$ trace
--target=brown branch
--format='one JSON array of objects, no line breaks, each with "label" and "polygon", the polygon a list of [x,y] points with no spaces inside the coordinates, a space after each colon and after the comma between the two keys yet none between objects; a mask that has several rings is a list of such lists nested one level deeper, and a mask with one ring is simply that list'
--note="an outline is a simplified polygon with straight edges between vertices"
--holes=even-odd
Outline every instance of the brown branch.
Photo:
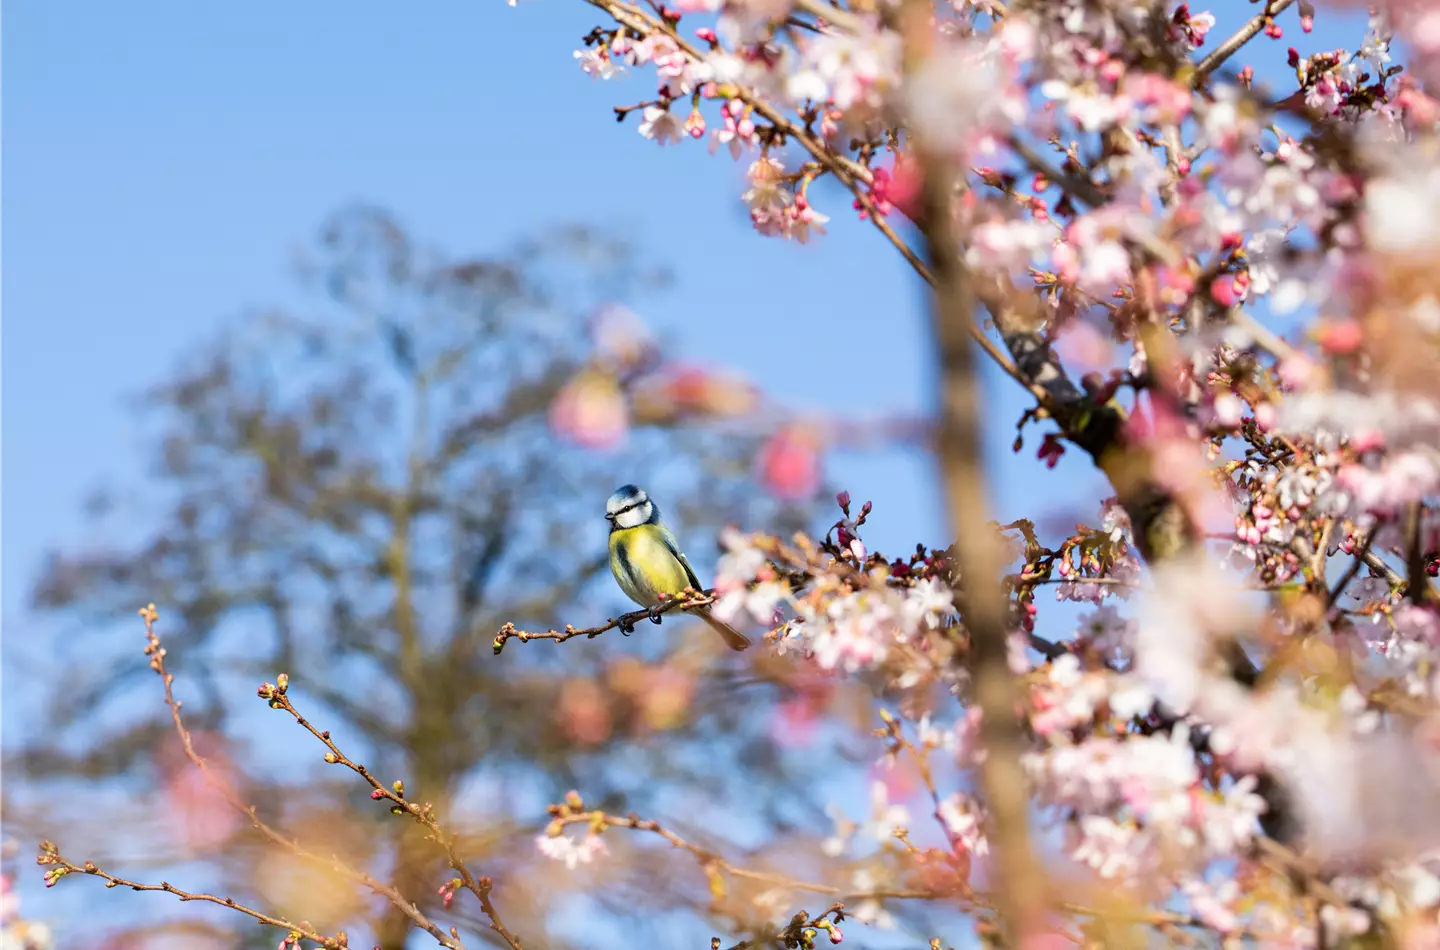
[{"label": "brown branch", "polygon": [[[954,170],[942,154],[929,150],[922,139],[915,150],[920,164],[921,192],[920,228],[925,237],[929,267],[935,276],[931,328],[940,363],[940,438],[937,452],[965,598],[962,613],[969,636],[974,700],[982,712],[981,740],[988,753],[979,770],[996,855],[995,890],[1000,921],[1010,946],[1023,946],[1023,937],[1044,920],[1046,882],[1029,840],[1028,788],[1020,756],[1025,742],[1018,702],[1021,698],[1008,659],[1008,602],[1001,583],[1002,553],[988,529],[990,518],[982,434],[982,397],[967,327],[973,324],[974,286],[955,232],[952,201]],[[910,0],[901,8],[907,72],[913,73],[931,52],[930,7],[927,0]]]},{"label": "brown branch", "polygon": [[[866,211],[871,222],[902,255],[921,277],[933,285],[934,279],[921,257],[913,250],[876,209],[865,187],[874,181],[869,168],[833,150],[752,90],[737,85],[735,95],[788,138],[797,142],[850,192]],[[592,5],[603,10],[618,22],[642,35],[662,33],[693,61],[702,62],[705,57],[670,25],[631,4],[613,0],[585,0]],[[1016,366],[985,333],[982,328],[971,321],[966,330],[998,367],[1043,403],[1047,396],[1023,377]],[[830,9],[829,22],[857,22],[844,12],[823,3],[814,4],[816,10]]]},{"label": "brown branch", "polygon": [[755,871],[731,863],[715,852],[690,842],[657,822],[634,815],[620,816],[598,810],[590,811],[577,810],[567,806],[552,806],[566,809],[551,824],[551,829],[561,829],[573,824],[585,824],[597,834],[610,827],[623,828],[650,833],[659,836],[676,848],[691,854],[702,869],[716,869],[735,877],[806,892],[842,896],[847,900],[880,899],[935,899],[951,896],[949,892],[930,890],[908,890],[849,892],[835,886],[805,881],[767,872]]},{"label": "brown branch", "polygon": [[1399,589],[1405,586],[1406,582],[1402,576],[1379,555],[1372,551],[1368,551],[1363,558],[1365,564],[1386,579],[1387,583],[1394,589]]},{"label": "brown branch", "polygon": [[224,782],[212,775],[206,760],[195,751],[191,735],[181,716],[181,704],[173,695],[173,676],[165,667],[166,650],[153,629],[159,615],[152,603],[139,611],[145,623],[147,641],[144,653],[150,657],[150,666],[162,679],[165,701],[186,756],[213,788],[264,837],[304,861],[320,866],[327,866],[342,876],[387,899],[417,926],[450,950],[465,950],[464,944],[453,930],[448,935],[429,919],[417,905],[406,898],[393,887],[347,865],[333,856],[327,859],[306,850],[296,840],[288,838],[262,820],[254,807],[246,803]]},{"label": "brown branch", "polygon": [[[833,896],[838,900],[832,909],[867,900],[962,900],[966,908],[992,909],[1001,898],[999,892],[979,893],[948,888],[848,892],[840,888],[747,869],[733,864],[714,852],[692,843],[655,821],[633,815],[619,816],[599,810],[585,811],[582,805],[569,804],[551,807],[561,811],[554,824],[560,828],[572,825],[583,825],[599,833],[609,828],[623,828],[650,833],[662,838],[675,848],[691,854],[703,870],[713,868],[736,877],[796,890]],[[1099,909],[1072,902],[1065,902],[1059,905],[1064,911],[1088,917],[1158,925],[1169,925],[1214,931],[1217,927],[1190,914],[1165,911],[1148,911],[1122,912],[1115,909]],[[897,732],[897,738],[918,756],[919,752]],[[931,784],[932,798],[939,797]],[[742,941],[741,947],[751,945]]]},{"label": "brown branch", "polygon": [[1330,591],[1327,597],[1326,608],[1327,613],[1334,608],[1347,587],[1357,574],[1361,566],[1366,563],[1377,531],[1372,530],[1357,550],[1350,564],[1339,580]]},{"label": "brown branch", "polygon": [[[835,925],[844,921],[844,902],[837,902],[812,919],[804,909],[796,913],[784,928],[775,933],[770,944],[785,947],[815,946],[814,939],[820,930],[830,930],[829,918],[833,915]],[[757,941],[745,940],[731,946],[728,950],[749,950],[757,945]],[[720,950],[721,940],[716,937],[711,939],[711,950]],[[804,933],[808,929],[810,934]]]},{"label": "brown branch", "polygon": [[70,873],[88,874],[104,880],[107,887],[124,886],[136,891],[161,891],[175,895],[182,902],[199,901],[217,904],[248,916],[264,924],[286,930],[294,937],[310,940],[329,950],[342,950],[349,946],[346,931],[339,931],[333,936],[326,936],[312,929],[307,925],[294,923],[284,918],[272,916],[239,903],[232,898],[184,890],[164,881],[157,884],[148,884],[129,880],[107,872],[89,860],[78,866],[62,856],[57,846],[48,840],[41,843],[37,863],[43,866],[52,866],[53,870],[45,872],[47,887]]},{"label": "brown branch", "polygon": [[576,637],[593,638],[613,629],[630,630],[640,621],[654,618],[676,609],[685,610],[714,603],[714,589],[709,589],[697,592],[687,591],[651,610],[643,609],[622,614],[617,618],[608,618],[604,624],[586,628],[577,628],[569,624],[563,630],[527,631],[518,629],[513,623],[507,623],[502,626],[494,639],[493,648],[496,655],[501,653],[507,640],[517,639],[524,643],[533,640],[552,640],[558,643]]},{"label": "brown branch", "polygon": [[1426,580],[1426,553],[1423,546],[1423,526],[1424,504],[1420,500],[1407,504],[1403,526],[1405,534],[1405,556],[1407,577],[1406,590],[1407,597],[1413,604],[1424,604],[1430,592],[1428,580]]},{"label": "brown branch", "polygon": [[1191,79],[1192,89],[1200,86],[1206,78],[1223,64],[1264,28],[1267,22],[1292,4],[1295,0],[1266,0],[1263,10],[1244,25],[1199,62]]},{"label": "brown branch", "polygon": [[429,831],[429,837],[438,843],[444,851],[450,867],[459,874],[464,887],[476,896],[489,920],[489,926],[514,950],[523,950],[520,940],[504,926],[491,899],[493,880],[487,876],[476,878],[456,852],[457,835],[447,833],[433,816],[430,804],[422,805],[407,799],[403,793],[403,782],[391,787],[384,786],[366,766],[353,761],[340,750],[327,731],[319,730],[299,713],[289,698],[286,689],[268,683],[261,687],[261,697],[269,700],[271,706],[289,713],[297,723],[322,743],[329,750],[325,757],[325,762],[345,766],[365,780],[373,788],[372,798],[392,802],[392,811],[409,815]]}]

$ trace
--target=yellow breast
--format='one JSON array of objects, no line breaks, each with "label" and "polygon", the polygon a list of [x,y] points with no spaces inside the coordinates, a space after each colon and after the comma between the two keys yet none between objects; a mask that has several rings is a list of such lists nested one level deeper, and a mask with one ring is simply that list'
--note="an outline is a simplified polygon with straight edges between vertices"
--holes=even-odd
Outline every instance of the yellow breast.
[{"label": "yellow breast", "polygon": [[659,603],[659,594],[677,594],[689,586],[689,579],[684,567],[667,546],[662,535],[650,524],[614,531],[609,536],[610,564],[617,581],[626,594],[639,605],[650,607]]}]

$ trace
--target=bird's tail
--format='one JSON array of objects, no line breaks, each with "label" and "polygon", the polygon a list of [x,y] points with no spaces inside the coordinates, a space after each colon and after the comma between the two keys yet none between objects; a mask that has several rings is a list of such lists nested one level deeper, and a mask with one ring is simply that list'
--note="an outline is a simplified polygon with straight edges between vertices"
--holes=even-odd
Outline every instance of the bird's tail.
[{"label": "bird's tail", "polygon": [[713,617],[708,609],[699,609],[694,612],[717,632],[725,642],[728,647],[736,651],[742,651],[751,645],[751,640],[732,627]]}]

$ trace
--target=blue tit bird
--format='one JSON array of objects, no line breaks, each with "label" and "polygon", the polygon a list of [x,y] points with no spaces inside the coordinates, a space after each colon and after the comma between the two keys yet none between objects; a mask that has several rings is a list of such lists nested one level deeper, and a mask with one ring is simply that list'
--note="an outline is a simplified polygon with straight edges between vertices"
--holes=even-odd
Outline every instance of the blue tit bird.
[{"label": "blue tit bird", "polygon": [[[688,587],[699,591],[704,589],[670,530],[663,523],[658,509],[643,490],[628,484],[616,490],[607,500],[605,517],[610,522],[609,545],[610,566],[619,586],[632,601],[652,610],[651,619],[658,623],[660,617],[652,611],[662,603],[659,595],[677,596]],[[747,637],[711,615],[707,606],[691,610],[714,629],[732,650],[745,650],[751,642]]]}]

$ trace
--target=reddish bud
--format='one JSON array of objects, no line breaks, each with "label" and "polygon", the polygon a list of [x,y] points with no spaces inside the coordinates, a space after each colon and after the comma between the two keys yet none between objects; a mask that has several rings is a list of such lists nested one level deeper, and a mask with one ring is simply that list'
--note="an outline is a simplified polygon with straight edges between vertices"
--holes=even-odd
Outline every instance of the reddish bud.
[{"label": "reddish bud", "polygon": [[992,168],[986,167],[982,167],[975,170],[983,183],[992,187],[1003,187],[1003,178],[1000,172]]}]

